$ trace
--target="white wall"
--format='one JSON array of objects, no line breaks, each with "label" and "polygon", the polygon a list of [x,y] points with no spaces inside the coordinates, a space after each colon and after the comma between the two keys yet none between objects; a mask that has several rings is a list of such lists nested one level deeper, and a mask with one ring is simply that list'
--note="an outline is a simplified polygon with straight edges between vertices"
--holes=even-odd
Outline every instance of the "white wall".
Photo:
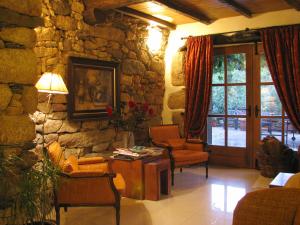
[{"label": "white wall", "polygon": [[175,30],[170,33],[168,46],[166,52],[165,61],[166,65],[165,82],[165,87],[164,106],[162,114],[163,119],[163,123],[172,123],[172,110],[167,106],[167,102],[169,94],[176,91],[181,89],[183,87],[178,87],[172,86],[171,81],[171,64],[172,56],[180,47],[184,45],[185,40],[181,40],[182,37],[193,36],[197,36],[209,34],[213,34],[226,32],[233,31],[245,30],[247,28],[254,29],[266,27],[285,25],[292,24],[300,24],[300,12],[293,9],[277,11],[258,15],[254,15],[253,18],[247,18],[243,16],[233,17],[228,18],[220,19],[209,25],[206,25],[198,22],[183,25],[179,25],[176,30]]}]

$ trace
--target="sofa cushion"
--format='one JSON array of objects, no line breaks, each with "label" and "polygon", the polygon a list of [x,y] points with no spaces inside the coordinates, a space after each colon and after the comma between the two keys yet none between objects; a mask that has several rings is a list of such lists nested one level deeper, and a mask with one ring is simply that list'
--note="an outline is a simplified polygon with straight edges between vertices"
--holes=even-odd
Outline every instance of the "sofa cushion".
[{"label": "sofa cushion", "polygon": [[70,155],[67,160],[64,161],[63,168],[63,172],[70,173],[74,171],[77,171],[78,169],[78,160],[74,155]]},{"label": "sofa cushion", "polygon": [[64,162],[64,158],[62,149],[59,143],[58,142],[54,142],[50,144],[48,148],[48,154],[52,162],[58,166],[62,169],[63,169]]}]

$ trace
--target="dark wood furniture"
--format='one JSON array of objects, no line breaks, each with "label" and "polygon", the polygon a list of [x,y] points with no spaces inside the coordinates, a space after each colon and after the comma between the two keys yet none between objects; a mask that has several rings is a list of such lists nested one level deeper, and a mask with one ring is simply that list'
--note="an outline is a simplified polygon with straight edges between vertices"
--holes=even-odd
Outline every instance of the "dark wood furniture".
[{"label": "dark wood furniture", "polygon": [[150,200],[158,200],[161,198],[161,194],[165,194],[166,195],[170,194],[171,190],[171,177],[170,164],[170,160],[168,159],[163,159],[153,162],[145,164],[145,199]]},{"label": "dark wood furniture", "polygon": [[270,188],[278,187],[282,187],[285,186],[286,183],[291,176],[295,174],[293,173],[288,173],[280,172],[272,181],[269,185]]}]

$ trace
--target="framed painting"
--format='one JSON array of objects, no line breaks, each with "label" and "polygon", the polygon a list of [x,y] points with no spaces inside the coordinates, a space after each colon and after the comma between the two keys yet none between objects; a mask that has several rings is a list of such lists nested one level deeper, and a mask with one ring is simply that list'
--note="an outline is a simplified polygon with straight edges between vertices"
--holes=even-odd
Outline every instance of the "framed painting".
[{"label": "framed painting", "polygon": [[120,108],[119,73],[119,63],[110,61],[102,61],[93,59],[74,57],[69,57],[68,74],[68,88],[69,92],[68,99],[68,115],[70,119],[77,120],[102,119],[107,119],[108,115],[106,110],[107,106],[111,106],[113,110],[119,112]]}]

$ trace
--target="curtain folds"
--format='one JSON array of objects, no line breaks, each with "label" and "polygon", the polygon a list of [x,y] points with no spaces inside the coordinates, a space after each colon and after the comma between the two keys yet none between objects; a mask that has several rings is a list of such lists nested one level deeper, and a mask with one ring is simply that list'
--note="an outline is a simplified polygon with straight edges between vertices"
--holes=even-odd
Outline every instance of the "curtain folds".
[{"label": "curtain folds", "polygon": [[260,31],[267,62],[274,84],[282,104],[289,118],[296,129],[300,132],[300,25],[292,25],[288,26],[271,28],[264,29]]},{"label": "curtain folds", "polygon": [[212,74],[213,62],[213,42],[211,36],[201,36],[199,37],[189,37],[187,41],[187,49],[185,67],[186,100],[185,109],[185,133],[186,137],[196,136],[203,135],[203,133],[206,123],[209,107],[211,91]]}]

